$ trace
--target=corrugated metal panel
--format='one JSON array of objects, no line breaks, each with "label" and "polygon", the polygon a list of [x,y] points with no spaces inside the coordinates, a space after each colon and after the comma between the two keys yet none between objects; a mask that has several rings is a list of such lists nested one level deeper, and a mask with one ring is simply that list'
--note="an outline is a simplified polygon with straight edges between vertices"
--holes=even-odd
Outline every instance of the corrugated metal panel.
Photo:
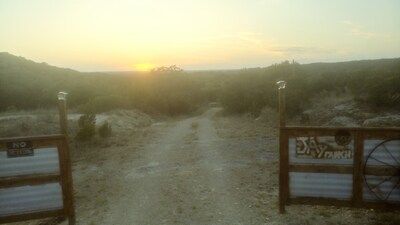
[{"label": "corrugated metal panel", "polygon": [[63,208],[63,204],[61,186],[59,183],[49,183],[49,184],[30,186],[25,186],[9,188],[0,189],[0,216],[5,216],[32,212],[47,211],[47,210],[62,209]]},{"label": "corrugated metal panel", "polygon": [[351,199],[352,195],[352,181],[353,177],[352,174],[337,174],[315,173],[289,172],[289,184],[290,194],[291,198],[300,197],[320,197],[324,198],[347,199]]},{"label": "corrugated metal panel", "polygon": [[34,156],[30,156],[11,158],[7,158],[7,153],[3,151],[0,152],[0,178],[5,177],[23,175],[45,174],[54,173],[59,173],[59,163],[58,148],[39,148],[34,150]]},{"label": "corrugated metal panel", "polygon": [[395,140],[384,143],[384,145],[378,145],[381,143],[386,140],[365,140],[364,143],[364,159],[365,161],[367,157],[374,148],[377,147],[377,148],[372,154],[373,159],[372,157],[367,161],[367,165],[370,166],[387,166],[391,165],[399,167],[400,157],[400,140]]},{"label": "corrugated metal panel", "polygon": [[[352,165],[353,163],[353,159],[325,159],[305,158],[297,157],[296,152],[296,138],[289,138],[289,164],[311,164],[332,165]],[[349,145],[353,146],[353,140]],[[332,136],[331,139],[333,138]]]},{"label": "corrugated metal panel", "polygon": [[389,202],[396,202],[396,203],[400,202],[400,188],[399,186],[395,186],[399,181],[399,177],[392,177],[392,179],[389,178],[391,177],[367,175],[366,178],[370,187],[370,189],[364,182],[363,198],[367,201],[381,201],[387,198],[388,203]]},{"label": "corrugated metal panel", "polygon": [[[400,168],[400,140],[396,140],[388,141],[383,144],[380,144],[386,140],[364,140],[364,161],[367,167],[372,167]],[[400,177],[398,176],[383,176],[365,175],[366,181],[364,184],[363,194],[363,198],[367,201],[381,201],[387,198],[387,202],[400,202],[400,185],[398,184]],[[376,148],[374,152],[373,150]],[[372,153],[370,156],[371,151]]]}]

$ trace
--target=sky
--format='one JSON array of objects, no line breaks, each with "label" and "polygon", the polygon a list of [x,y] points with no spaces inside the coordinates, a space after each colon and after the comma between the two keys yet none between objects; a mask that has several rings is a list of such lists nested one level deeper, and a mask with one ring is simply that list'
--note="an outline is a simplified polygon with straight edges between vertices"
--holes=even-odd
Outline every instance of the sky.
[{"label": "sky", "polygon": [[0,0],[0,52],[6,52],[35,61],[82,71],[115,71],[148,70],[154,67],[176,65],[187,70],[232,69],[263,67],[286,60],[294,60],[300,63],[329,62],[400,57],[400,0],[129,0]]}]

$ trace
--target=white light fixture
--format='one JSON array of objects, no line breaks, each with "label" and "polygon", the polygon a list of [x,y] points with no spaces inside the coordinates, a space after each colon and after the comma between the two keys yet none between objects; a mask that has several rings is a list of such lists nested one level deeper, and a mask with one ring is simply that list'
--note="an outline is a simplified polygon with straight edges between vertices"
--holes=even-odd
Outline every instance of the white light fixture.
[{"label": "white light fixture", "polygon": [[58,95],[58,100],[65,100],[66,99],[66,95],[69,93],[63,92],[59,92]]},{"label": "white light fixture", "polygon": [[286,85],[286,82],[284,81],[278,81],[277,84],[279,86],[278,89],[284,89]]}]

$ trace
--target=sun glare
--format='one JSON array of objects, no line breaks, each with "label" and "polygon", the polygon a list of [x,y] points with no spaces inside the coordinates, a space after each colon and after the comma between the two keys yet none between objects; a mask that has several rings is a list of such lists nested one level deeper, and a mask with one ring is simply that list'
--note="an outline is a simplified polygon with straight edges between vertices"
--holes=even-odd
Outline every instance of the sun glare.
[{"label": "sun glare", "polygon": [[150,71],[157,66],[153,65],[155,64],[149,64],[145,63],[147,64],[139,64],[135,65],[135,69],[138,71],[142,71],[145,72]]}]

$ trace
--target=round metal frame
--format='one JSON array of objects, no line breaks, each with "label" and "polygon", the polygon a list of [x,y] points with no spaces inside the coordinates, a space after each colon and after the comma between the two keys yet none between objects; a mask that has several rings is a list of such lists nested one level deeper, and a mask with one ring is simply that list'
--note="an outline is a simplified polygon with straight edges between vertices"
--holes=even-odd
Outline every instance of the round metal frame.
[{"label": "round metal frame", "polygon": [[[379,200],[383,201],[387,201],[392,193],[396,188],[400,188],[400,160],[399,153],[393,153],[396,151],[400,151],[400,149],[389,149],[384,145],[394,141],[400,141],[400,138],[390,139],[383,141],[374,147],[374,149],[366,156],[363,171],[364,178],[366,185],[369,189]],[[378,175],[379,179],[379,183],[372,183],[367,177],[367,169],[374,167],[379,167],[383,172]],[[384,152],[389,160],[380,159],[376,156],[381,153]],[[390,186],[384,190],[380,187],[385,184]],[[371,165],[374,162],[378,162],[379,166]]]}]

